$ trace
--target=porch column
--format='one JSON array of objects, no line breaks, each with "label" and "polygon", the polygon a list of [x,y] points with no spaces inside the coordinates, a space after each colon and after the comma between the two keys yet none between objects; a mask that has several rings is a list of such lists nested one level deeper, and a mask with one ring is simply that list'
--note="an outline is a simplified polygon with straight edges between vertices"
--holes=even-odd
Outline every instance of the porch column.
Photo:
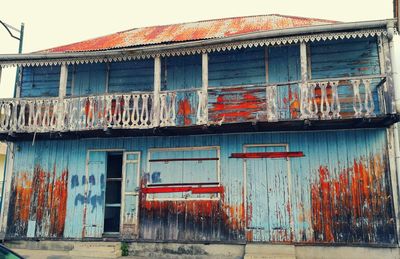
[{"label": "porch column", "polygon": [[305,42],[301,42],[300,45],[300,53],[301,71],[301,81],[303,84],[307,82],[309,76],[308,71],[308,63],[307,50],[307,46]]},{"label": "porch column", "polygon": [[2,72],[2,67],[0,65],[0,84],[1,86],[1,82]]},{"label": "porch column", "polygon": [[161,80],[161,58],[158,56],[154,58],[154,79],[153,100],[153,125],[154,127],[158,127],[160,123],[160,100]]},{"label": "porch column", "polygon": [[59,96],[58,124],[58,130],[61,131],[63,127],[64,115],[64,99],[66,95],[66,91],[68,75],[68,65],[64,63],[61,66],[60,78],[59,85]]},{"label": "porch column", "polygon": [[202,53],[202,88],[198,93],[199,103],[198,101],[197,120],[197,124],[200,125],[207,124],[208,122],[208,53]]}]

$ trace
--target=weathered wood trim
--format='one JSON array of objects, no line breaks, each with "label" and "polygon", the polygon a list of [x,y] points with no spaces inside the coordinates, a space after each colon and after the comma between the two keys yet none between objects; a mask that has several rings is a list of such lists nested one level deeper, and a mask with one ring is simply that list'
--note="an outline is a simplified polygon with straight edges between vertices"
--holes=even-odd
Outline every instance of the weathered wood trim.
[{"label": "weathered wood trim", "polygon": [[387,37],[382,37],[383,43],[383,56],[385,64],[385,66],[386,82],[387,86],[384,92],[384,96],[386,103],[386,113],[389,114],[396,112],[395,105],[394,81],[393,77],[392,64],[390,53],[389,43]]},{"label": "weathered wood trim", "polygon": [[6,169],[4,179],[4,187],[2,201],[1,212],[1,216],[0,214],[1,221],[0,232],[3,237],[6,234],[7,230],[8,214],[10,203],[11,188],[14,163],[15,151],[15,144],[10,142],[11,143],[7,143],[6,165]]},{"label": "weathered wood trim", "polygon": [[264,54],[265,70],[265,83],[268,84],[269,82],[269,49],[270,48],[266,47],[264,49]]},{"label": "weathered wood trim", "polygon": [[310,44],[306,44],[307,46],[306,50],[307,54],[306,52],[307,58],[307,66],[308,80],[311,80],[312,78],[312,70],[311,61],[312,63],[311,56],[311,49]]},{"label": "weathered wood trim", "polygon": [[389,162],[389,168],[391,180],[392,194],[393,198],[394,214],[395,214],[397,239],[399,246],[400,244],[400,220],[399,199],[399,174],[398,170],[400,165],[396,165],[399,163],[399,159],[396,155],[396,152],[398,156],[400,151],[399,146],[400,142],[399,137],[399,133],[398,122],[386,130],[387,136],[387,143]]},{"label": "weathered wood trim", "polygon": [[106,71],[105,86],[105,93],[108,93],[109,91],[109,85],[110,69],[110,64],[108,61],[106,64]]},{"label": "weathered wood trim", "polygon": [[2,73],[2,67],[0,65],[0,84],[1,86]]},{"label": "weathered wood trim", "polygon": [[209,91],[208,90],[208,55],[207,53],[203,53],[202,56],[202,90],[205,92]]},{"label": "weathered wood trim", "polygon": [[153,114],[153,126],[158,126],[160,122],[159,118],[160,112],[160,100],[159,100],[161,88],[161,58],[158,56],[154,58],[154,78],[153,101],[154,106],[153,109],[154,109]]},{"label": "weathered wood trim", "polygon": [[308,80],[308,64],[307,49],[307,45],[305,42],[301,42],[300,45],[300,56],[301,74],[301,82],[304,83]]},{"label": "weathered wood trim", "polygon": [[68,65],[66,64],[62,64],[61,67],[60,75],[59,90],[59,96],[61,102],[66,95],[66,91],[68,75]]}]

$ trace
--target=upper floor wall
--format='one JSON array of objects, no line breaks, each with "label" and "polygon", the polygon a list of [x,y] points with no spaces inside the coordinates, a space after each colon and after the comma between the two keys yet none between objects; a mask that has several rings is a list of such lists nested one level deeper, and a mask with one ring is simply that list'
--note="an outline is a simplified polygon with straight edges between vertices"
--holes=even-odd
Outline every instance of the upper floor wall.
[{"label": "upper floor wall", "polygon": [[[272,47],[256,47],[237,50],[215,52],[208,54],[208,87],[259,85],[270,83],[296,82],[301,79],[300,56],[300,48],[298,44]],[[107,93],[123,93],[135,91],[153,91],[154,85],[154,59],[140,60],[105,63],[69,65],[68,70],[67,96],[83,96]],[[378,50],[378,42],[376,37],[314,42],[309,44],[309,79],[323,79],[372,75],[379,75],[384,72],[381,71]],[[202,88],[202,59],[200,54],[195,55],[161,58],[161,91]],[[46,66],[42,67],[25,67],[22,72],[21,89],[21,97],[57,97],[59,93],[60,66]]]},{"label": "upper floor wall", "polygon": [[23,67],[20,76],[19,100],[0,100],[0,133],[14,132],[18,133],[35,132],[104,130],[108,128],[129,129],[147,129],[151,128],[202,125],[220,125],[229,123],[297,122],[308,120],[335,120],[361,118],[380,118],[378,124],[388,116],[395,113],[393,80],[386,78],[391,72],[388,40],[381,36],[361,37],[262,47],[235,48],[193,55],[181,55],[99,63],[91,63],[57,66]]}]

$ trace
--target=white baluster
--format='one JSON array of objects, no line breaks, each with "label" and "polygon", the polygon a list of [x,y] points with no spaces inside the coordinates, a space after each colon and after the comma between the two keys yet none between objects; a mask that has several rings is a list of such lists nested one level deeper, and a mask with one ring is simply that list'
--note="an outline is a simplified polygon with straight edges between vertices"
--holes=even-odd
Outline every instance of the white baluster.
[{"label": "white baluster", "polygon": [[277,99],[277,87],[276,85],[266,86],[266,91],[267,111],[267,120],[270,121],[278,121]]},{"label": "white baluster", "polygon": [[331,118],[329,112],[330,114],[330,108],[329,101],[327,95],[327,89],[328,83],[326,82],[320,82],[319,85],[321,89],[320,109],[321,113],[321,118],[324,119],[329,119]]},{"label": "white baluster", "polygon": [[20,108],[18,116],[17,125],[17,129],[21,131],[23,131],[25,128],[25,117],[26,101],[21,100],[20,103]]},{"label": "white baluster", "polygon": [[308,119],[310,116],[308,107],[309,105],[308,99],[309,97],[309,87],[306,83],[302,83],[300,86],[300,114],[301,112],[300,118],[303,119]]},{"label": "white baluster", "polygon": [[353,87],[353,108],[355,112],[354,116],[359,119],[362,115],[362,103],[360,94],[359,89],[360,84],[360,80],[351,80],[351,83]]},{"label": "white baluster", "polygon": [[44,108],[44,112],[42,118],[42,126],[41,131],[45,131],[48,130],[50,123],[50,101],[48,100],[44,100],[46,101],[43,101]]},{"label": "white baluster", "polygon": [[167,122],[167,102],[166,97],[167,99],[167,94],[163,93],[161,94],[159,94],[160,100],[160,110],[159,115],[160,125],[161,127],[166,126],[167,126],[168,123]]},{"label": "white baluster", "polygon": [[42,118],[43,100],[37,100],[36,103],[35,115],[34,124],[35,128],[34,129],[35,132],[40,131],[40,130],[42,126]]},{"label": "white baluster", "polygon": [[105,114],[106,118],[107,127],[112,127],[113,121],[112,103],[113,97],[112,95],[107,95],[106,98],[106,110]]},{"label": "white baluster", "polygon": [[134,94],[133,97],[133,104],[131,116],[132,127],[134,128],[138,126],[139,124],[140,117],[139,114],[139,101],[140,95],[136,94]]},{"label": "white baluster", "polygon": [[33,132],[35,128],[34,124],[35,122],[35,102],[30,100],[30,101],[27,102],[29,108],[28,121],[28,126],[27,128],[28,132]]},{"label": "white baluster", "polygon": [[176,124],[176,108],[175,110],[176,104],[176,93],[174,92],[170,93],[169,92],[169,97],[168,114],[168,122],[169,126],[175,126]]},{"label": "white baluster", "polygon": [[318,107],[317,100],[316,96],[315,91],[317,85],[316,83],[312,83],[308,86],[310,87],[308,101],[308,111],[310,115],[310,118],[317,119],[318,117]]},{"label": "white baluster", "polygon": [[131,95],[123,95],[123,100],[124,105],[122,108],[122,120],[123,128],[129,128],[130,126],[130,120],[131,114],[130,103]]},{"label": "white baluster", "polygon": [[149,116],[148,103],[150,95],[148,94],[142,94],[142,102],[141,119],[141,128],[146,128],[152,125],[149,122]]},{"label": "white baluster", "polygon": [[338,94],[338,87],[339,81],[332,81],[330,83],[332,91],[332,102],[331,106],[332,116],[333,118],[337,119],[341,118],[340,111],[341,109],[340,102]]},{"label": "white baluster", "polygon": [[50,129],[53,131],[57,129],[58,125],[57,126],[58,120],[61,120],[60,116],[62,116],[58,113],[59,105],[58,99],[55,99],[51,101],[52,111],[51,109],[50,124]]},{"label": "white baluster", "polygon": [[120,125],[121,121],[121,96],[117,95],[119,96],[115,96],[115,108],[113,116],[113,120],[114,124],[113,126],[114,128],[118,128],[122,126]]},{"label": "white baluster", "polygon": [[368,117],[375,116],[374,110],[375,106],[371,90],[371,79],[363,79],[362,81],[364,85],[365,89],[365,109],[366,111],[365,116]]}]

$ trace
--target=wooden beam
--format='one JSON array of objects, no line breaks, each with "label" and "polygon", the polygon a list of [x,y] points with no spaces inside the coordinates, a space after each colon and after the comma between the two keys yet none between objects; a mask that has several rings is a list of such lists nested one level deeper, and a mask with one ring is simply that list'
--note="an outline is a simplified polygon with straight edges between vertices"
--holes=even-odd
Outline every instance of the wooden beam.
[{"label": "wooden beam", "polygon": [[307,45],[305,42],[301,42],[300,45],[300,54],[301,72],[301,79],[302,83],[303,83],[307,82],[308,78],[308,64],[307,49]]},{"label": "wooden beam", "polygon": [[208,55],[207,53],[203,53],[202,56],[202,90],[205,92],[209,91],[208,90]]},{"label": "wooden beam", "polygon": [[167,162],[184,161],[216,161],[220,159],[216,157],[214,158],[178,158],[160,159],[150,159],[149,162]]},{"label": "wooden beam", "polygon": [[255,159],[266,158],[279,158],[298,157],[304,157],[304,153],[299,151],[295,152],[259,152],[239,153],[232,153],[230,157],[231,158],[238,158],[242,159],[249,158]]},{"label": "wooden beam", "polygon": [[141,189],[141,192],[145,194],[165,193],[186,192],[191,192],[194,194],[218,193],[223,193],[223,189],[224,190],[222,186],[206,187],[198,187],[186,186],[182,186],[180,187],[149,187],[151,188],[146,187]]},{"label": "wooden beam", "polygon": [[158,56],[154,58],[154,77],[153,102],[154,107],[153,110],[153,124],[155,127],[159,126],[160,122],[160,97],[159,99],[161,88],[161,58]]},{"label": "wooden beam", "polygon": [[267,85],[269,82],[269,49],[270,48],[266,47],[264,49],[264,54],[265,70],[265,81]]},{"label": "wooden beam", "polygon": [[59,84],[59,97],[62,101],[66,95],[67,82],[68,76],[68,65],[64,63],[64,64],[61,65],[60,79]]}]

